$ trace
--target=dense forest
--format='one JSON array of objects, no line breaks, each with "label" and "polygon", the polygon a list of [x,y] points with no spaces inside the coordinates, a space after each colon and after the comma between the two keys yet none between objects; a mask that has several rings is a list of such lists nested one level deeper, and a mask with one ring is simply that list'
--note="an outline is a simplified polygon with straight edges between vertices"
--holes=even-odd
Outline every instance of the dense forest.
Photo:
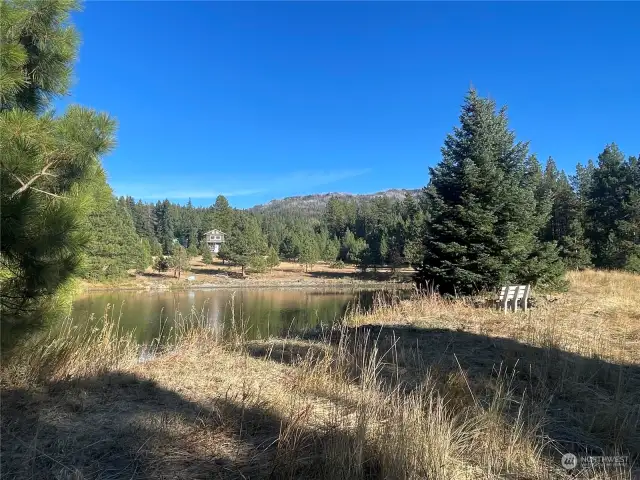
[{"label": "dense forest", "polygon": [[440,161],[429,171],[428,184],[418,193],[395,199],[384,196],[360,200],[356,197],[331,197],[320,212],[270,209],[236,210],[220,195],[209,208],[175,204],[166,200],[151,204],[128,197],[114,198],[99,160],[115,145],[116,124],[107,114],[74,105],[61,114],[51,112],[52,100],[68,92],[78,40],[69,22],[69,12],[77,6],[70,0],[49,2],[1,2],[0,9],[2,79],[0,83],[1,215],[1,302],[3,327],[41,321],[58,303],[68,283],[79,276],[97,280],[120,277],[130,270],[173,265],[182,269],[189,255],[206,254],[202,246],[203,233],[216,227],[228,234],[219,256],[227,262],[259,270],[284,258],[311,267],[319,261],[352,263],[362,268],[413,266],[417,284],[448,292],[464,293],[491,288],[509,281],[555,284],[565,269],[590,267],[623,269],[640,272],[640,165],[637,157],[625,156],[614,143],[605,147],[595,161],[577,165],[573,176],[561,171],[550,157],[543,166],[509,127],[506,109],[470,90],[464,100],[458,124],[445,139]]}]

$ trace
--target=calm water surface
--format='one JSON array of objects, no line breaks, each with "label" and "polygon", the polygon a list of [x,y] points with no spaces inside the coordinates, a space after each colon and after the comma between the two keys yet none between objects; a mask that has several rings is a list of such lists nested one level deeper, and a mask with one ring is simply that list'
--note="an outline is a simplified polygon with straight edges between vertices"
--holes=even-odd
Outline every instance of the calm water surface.
[{"label": "calm water surface", "polygon": [[123,331],[134,331],[140,344],[147,344],[157,339],[162,343],[169,335],[172,327],[183,318],[195,311],[209,328],[227,331],[235,324],[236,329],[243,328],[249,338],[264,337],[270,335],[284,335],[322,324],[330,324],[342,317],[348,309],[357,305],[364,310],[369,309],[379,292],[367,291],[298,289],[218,289],[212,290],[135,292],[131,291],[109,292],[92,292],[75,300],[73,307],[74,320],[81,323],[87,321],[92,316],[99,318],[107,314],[119,320]]}]

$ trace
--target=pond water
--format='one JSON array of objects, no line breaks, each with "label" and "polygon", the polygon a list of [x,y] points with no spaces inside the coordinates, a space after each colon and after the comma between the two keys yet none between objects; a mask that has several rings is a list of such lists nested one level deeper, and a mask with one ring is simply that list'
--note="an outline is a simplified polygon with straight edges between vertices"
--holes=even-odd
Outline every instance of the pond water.
[{"label": "pond water", "polygon": [[179,291],[132,291],[92,292],[74,300],[72,317],[76,323],[87,322],[92,316],[97,319],[107,315],[117,320],[123,331],[134,332],[139,344],[163,343],[170,337],[172,328],[190,315],[194,315],[208,327],[220,331],[241,330],[250,338],[287,335],[321,324],[329,325],[342,318],[347,310],[356,307],[366,311],[371,308],[375,299],[384,293],[377,291],[260,288],[256,289],[226,289]]}]

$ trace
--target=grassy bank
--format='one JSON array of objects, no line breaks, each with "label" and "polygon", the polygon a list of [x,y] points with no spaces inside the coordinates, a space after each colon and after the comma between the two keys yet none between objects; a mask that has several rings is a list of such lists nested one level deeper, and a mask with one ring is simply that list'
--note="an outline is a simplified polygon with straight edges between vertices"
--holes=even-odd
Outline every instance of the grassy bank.
[{"label": "grassy bank", "polygon": [[[559,462],[561,454],[628,455],[631,461],[640,454],[640,298],[640,277],[620,273],[586,272],[570,274],[570,292],[554,297],[539,296],[531,314],[502,314],[463,302],[424,297],[379,306],[369,314],[354,312],[339,329],[312,332],[299,338],[245,341],[241,324],[225,338],[201,327],[195,311],[175,333],[176,348],[141,364],[133,339],[119,335],[116,318],[106,322],[104,328],[79,331],[69,324],[62,337],[53,334],[35,339],[10,363],[2,366],[2,478],[431,478],[435,479],[518,478],[570,478]],[[582,464],[572,478],[630,478],[630,468],[597,468]]]}]

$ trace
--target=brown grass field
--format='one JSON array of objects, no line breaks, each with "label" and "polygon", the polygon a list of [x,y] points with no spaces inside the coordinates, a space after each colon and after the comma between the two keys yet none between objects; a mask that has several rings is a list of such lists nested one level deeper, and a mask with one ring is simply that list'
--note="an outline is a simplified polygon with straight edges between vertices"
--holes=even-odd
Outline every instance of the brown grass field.
[{"label": "brown grass field", "polygon": [[[640,453],[640,277],[625,273],[588,271],[568,274],[570,290],[554,297],[536,296],[536,306],[527,313],[505,314],[464,301],[428,296],[382,304],[369,314],[353,312],[339,328],[288,338],[246,341],[241,328],[220,338],[200,326],[196,315],[186,319],[174,349],[141,364],[133,339],[118,335],[116,322],[107,322],[103,330],[79,329],[68,323],[62,333],[43,334],[23,347],[2,368],[2,478],[127,479],[293,478],[360,479],[543,479],[570,478],[631,479]],[[568,452],[586,456],[624,456],[625,465],[600,467],[584,461],[570,472],[562,468],[559,457]]]}]

